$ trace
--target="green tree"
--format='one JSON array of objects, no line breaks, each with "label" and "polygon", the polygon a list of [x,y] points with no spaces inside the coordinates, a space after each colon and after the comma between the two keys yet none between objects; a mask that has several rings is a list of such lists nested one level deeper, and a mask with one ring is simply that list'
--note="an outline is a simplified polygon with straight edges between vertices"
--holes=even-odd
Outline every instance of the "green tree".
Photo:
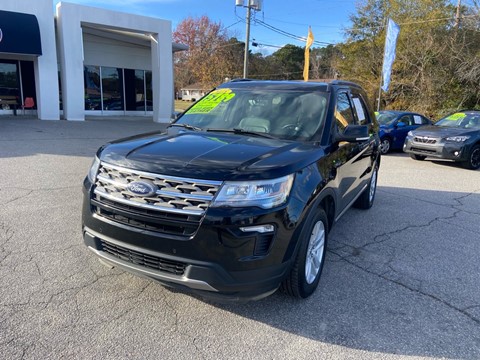
[{"label": "green tree", "polygon": [[269,60],[275,69],[279,69],[280,73],[280,77],[284,79],[303,79],[304,53],[304,48],[289,44],[287,44],[272,54]]},{"label": "green tree", "polygon": [[[382,94],[382,108],[405,109],[419,111],[435,117],[460,108],[479,106],[478,84],[480,79],[475,64],[479,64],[478,33],[469,22],[462,22],[460,26],[455,26],[455,8],[447,0],[386,0],[380,1],[369,0],[358,6],[357,13],[351,17],[353,26],[346,31],[347,41],[339,47],[344,56],[339,64],[342,77],[360,82],[368,91],[373,99],[378,96],[385,38],[385,21],[391,17],[401,28],[396,51],[397,55],[393,68],[389,92]],[[469,7],[461,12],[473,11]]]},{"label": "green tree", "polygon": [[340,50],[338,46],[334,45],[329,45],[322,48],[313,48],[310,53],[310,79],[334,79],[340,77],[340,71],[338,67],[338,63],[344,57]]}]

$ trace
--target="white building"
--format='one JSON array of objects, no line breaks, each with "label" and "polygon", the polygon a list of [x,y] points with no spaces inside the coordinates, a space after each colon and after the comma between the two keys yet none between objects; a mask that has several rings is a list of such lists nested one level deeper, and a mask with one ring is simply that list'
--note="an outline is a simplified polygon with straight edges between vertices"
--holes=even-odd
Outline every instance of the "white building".
[{"label": "white building", "polygon": [[[171,21],[62,2],[57,5],[54,13],[51,0],[2,0],[0,4],[0,115],[24,112],[36,114],[41,120],[84,120],[86,115],[150,115],[157,122],[169,122],[173,111],[173,73],[172,52],[186,49],[184,45],[172,44]],[[33,98],[34,108],[22,109],[26,98]]]}]

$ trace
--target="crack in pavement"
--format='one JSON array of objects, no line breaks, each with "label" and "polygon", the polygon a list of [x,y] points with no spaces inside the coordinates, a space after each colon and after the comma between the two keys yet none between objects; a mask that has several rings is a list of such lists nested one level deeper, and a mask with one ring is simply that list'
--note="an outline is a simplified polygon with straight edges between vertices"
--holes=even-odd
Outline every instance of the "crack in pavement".
[{"label": "crack in pavement", "polygon": [[1,264],[14,252],[12,251],[7,251],[6,249],[6,245],[11,241],[15,234],[14,230],[5,223],[4,222],[0,222],[0,254],[2,253],[6,254],[1,258],[0,259],[0,266],[4,266]]},{"label": "crack in pavement", "polygon": [[28,193],[21,195],[6,202],[3,204],[5,205],[9,204],[18,200],[20,200],[29,196],[34,193],[38,192],[49,191],[65,190],[72,189],[78,189],[78,186],[72,186],[74,185],[70,186],[50,188],[30,189],[18,187],[6,187],[0,188],[0,192],[2,190],[17,190],[28,191]]},{"label": "crack in pavement", "polygon": [[[458,213],[462,212],[462,210],[457,210],[451,216],[443,217],[437,217],[431,220],[427,224],[412,225],[408,225],[396,230],[388,231],[381,234],[375,235],[372,241],[366,243],[361,246],[355,247],[344,242],[336,241],[338,243],[346,247],[352,248],[357,251],[364,250],[368,247],[372,245],[377,245],[389,241],[393,235],[397,235],[403,232],[408,230],[425,228],[429,227],[434,223],[441,220],[447,220],[452,219],[456,217]],[[358,256],[354,254],[351,254],[347,256],[340,256],[341,258],[352,257]],[[335,249],[329,249],[329,251],[333,251]]]},{"label": "crack in pavement", "polygon": [[[176,333],[178,332],[178,325],[179,321],[178,320],[179,316],[176,307],[169,302],[165,292],[168,290],[164,289],[163,290],[161,293],[163,300],[166,305],[166,306],[174,315],[173,332]],[[165,310],[165,318],[167,315],[167,310],[166,308]]]},{"label": "crack in pavement", "polygon": [[475,190],[469,193],[464,194],[458,197],[452,198],[452,200],[458,203],[455,205],[450,205],[429,200],[423,199],[420,200],[416,197],[404,194],[399,194],[399,193],[382,189],[378,189],[379,192],[383,192],[388,194],[406,198],[411,199],[417,200],[421,202],[439,206],[453,208],[456,210],[460,210],[470,214],[476,215],[480,215],[480,213],[457,208],[456,206],[462,206],[466,205],[460,201],[471,196],[480,194],[480,190]]},{"label": "crack in pavement", "polygon": [[436,301],[448,307],[449,308],[458,312],[470,319],[478,325],[480,325],[480,319],[472,315],[463,309],[456,306],[436,296],[414,288],[401,282],[387,277],[364,268],[361,266],[351,261],[347,258],[341,258],[346,262],[351,265],[367,273],[378,277],[388,282],[390,282],[409,290],[420,295],[427,297]]},{"label": "crack in pavement", "polygon": [[[437,301],[469,318],[477,324],[480,324],[480,319],[467,312],[465,309],[460,308],[437,296],[421,290],[421,281],[417,279],[411,279],[420,282],[420,286],[417,289],[400,281],[387,276],[389,272],[379,273],[370,270],[371,266],[365,267],[351,260],[352,257],[356,257],[356,255],[352,253],[348,255],[343,255],[334,249],[328,249],[328,251],[339,257],[339,261],[344,261],[357,268],[365,272],[405,288],[411,291],[422,295]],[[448,220],[456,218],[458,214],[466,211],[455,208],[455,205],[447,206],[455,211],[451,216],[437,217],[425,224],[415,225],[410,225],[391,231],[386,232],[375,236],[373,240],[359,247],[354,247],[342,242],[338,242],[345,246],[349,246],[358,252],[372,245],[376,245],[391,240],[393,235],[397,235],[408,230],[425,228],[433,225],[436,221]],[[395,257],[393,254],[383,265],[386,266],[395,273],[402,274],[390,266]],[[460,200],[468,196],[462,196],[457,199],[461,204]],[[436,204],[442,206],[446,205]]]}]

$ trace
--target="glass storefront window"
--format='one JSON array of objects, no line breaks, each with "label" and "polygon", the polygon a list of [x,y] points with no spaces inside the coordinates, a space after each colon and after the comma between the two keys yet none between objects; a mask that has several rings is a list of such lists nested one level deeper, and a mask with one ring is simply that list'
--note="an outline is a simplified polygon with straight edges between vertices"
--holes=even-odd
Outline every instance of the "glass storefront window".
[{"label": "glass storefront window", "polygon": [[124,110],[123,93],[123,72],[121,68],[102,67],[101,75],[102,75],[103,104],[103,110]]},{"label": "glass storefront window", "polygon": [[147,106],[147,111],[153,111],[153,105],[152,98],[153,100],[152,91],[152,72],[150,71],[145,71],[146,94]]},{"label": "glass storefront window", "polygon": [[19,100],[19,94],[18,77],[17,64],[13,62],[3,61],[0,64],[0,98],[2,101],[0,106],[0,110],[3,109],[10,109],[14,102],[18,104]]},{"label": "glass storefront window", "polygon": [[145,103],[146,99],[145,94],[145,72],[142,70],[135,70],[135,82],[136,110],[139,111],[145,111]]},{"label": "glass storefront window", "polygon": [[85,88],[85,110],[101,110],[101,96],[100,73],[100,67],[96,66],[84,66]]},{"label": "glass storefront window", "polygon": [[136,69],[127,69],[88,65],[84,67],[85,89],[85,110],[94,110],[139,111],[143,112],[148,111],[153,111],[152,98],[152,71]]}]

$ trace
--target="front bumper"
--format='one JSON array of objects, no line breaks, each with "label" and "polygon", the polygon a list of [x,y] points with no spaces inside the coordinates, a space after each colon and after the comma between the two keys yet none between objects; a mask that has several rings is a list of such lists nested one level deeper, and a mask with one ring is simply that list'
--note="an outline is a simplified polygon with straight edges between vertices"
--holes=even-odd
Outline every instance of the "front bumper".
[{"label": "front bumper", "polygon": [[464,161],[468,160],[468,145],[464,142],[460,142],[446,141],[442,139],[435,139],[427,140],[430,142],[422,142],[418,141],[413,137],[408,136],[406,139],[402,150],[407,153],[424,156],[444,159],[456,161]]},{"label": "front bumper", "polygon": [[[136,275],[156,280],[164,285],[195,293],[203,297],[221,301],[231,301],[256,300],[267,296],[276,291],[282,281],[290,270],[296,243],[295,231],[297,223],[289,220],[292,215],[288,205],[273,212],[257,209],[248,213],[244,210],[209,209],[200,226],[194,235],[189,237],[170,236],[157,232],[126,225],[100,215],[94,209],[90,195],[91,185],[86,181],[84,189],[83,220],[83,233],[84,241],[88,248],[102,260]],[[238,229],[259,224],[272,224],[276,230],[269,234],[250,232],[243,232]],[[296,204],[290,208],[301,208]]]},{"label": "front bumper", "polygon": [[[88,248],[103,261],[113,266],[118,267],[135,275],[152,279],[166,286],[190,292],[209,299],[224,301],[241,301],[258,300],[275,292],[284,276],[288,267],[287,263],[270,269],[261,269],[254,271],[247,271],[242,273],[243,281],[236,279],[235,274],[230,274],[218,264],[177,257],[172,257],[159,253],[154,255],[146,249],[133,250],[133,253],[141,253],[143,257],[148,257],[152,263],[154,258],[172,262],[185,264],[185,271],[181,274],[174,274],[160,270],[155,270],[150,267],[138,264],[133,256],[125,255],[132,253],[128,245],[100,235],[87,228],[84,228],[84,241]],[[123,256],[116,256],[102,249],[102,244],[106,242],[116,245],[123,252]]]}]

